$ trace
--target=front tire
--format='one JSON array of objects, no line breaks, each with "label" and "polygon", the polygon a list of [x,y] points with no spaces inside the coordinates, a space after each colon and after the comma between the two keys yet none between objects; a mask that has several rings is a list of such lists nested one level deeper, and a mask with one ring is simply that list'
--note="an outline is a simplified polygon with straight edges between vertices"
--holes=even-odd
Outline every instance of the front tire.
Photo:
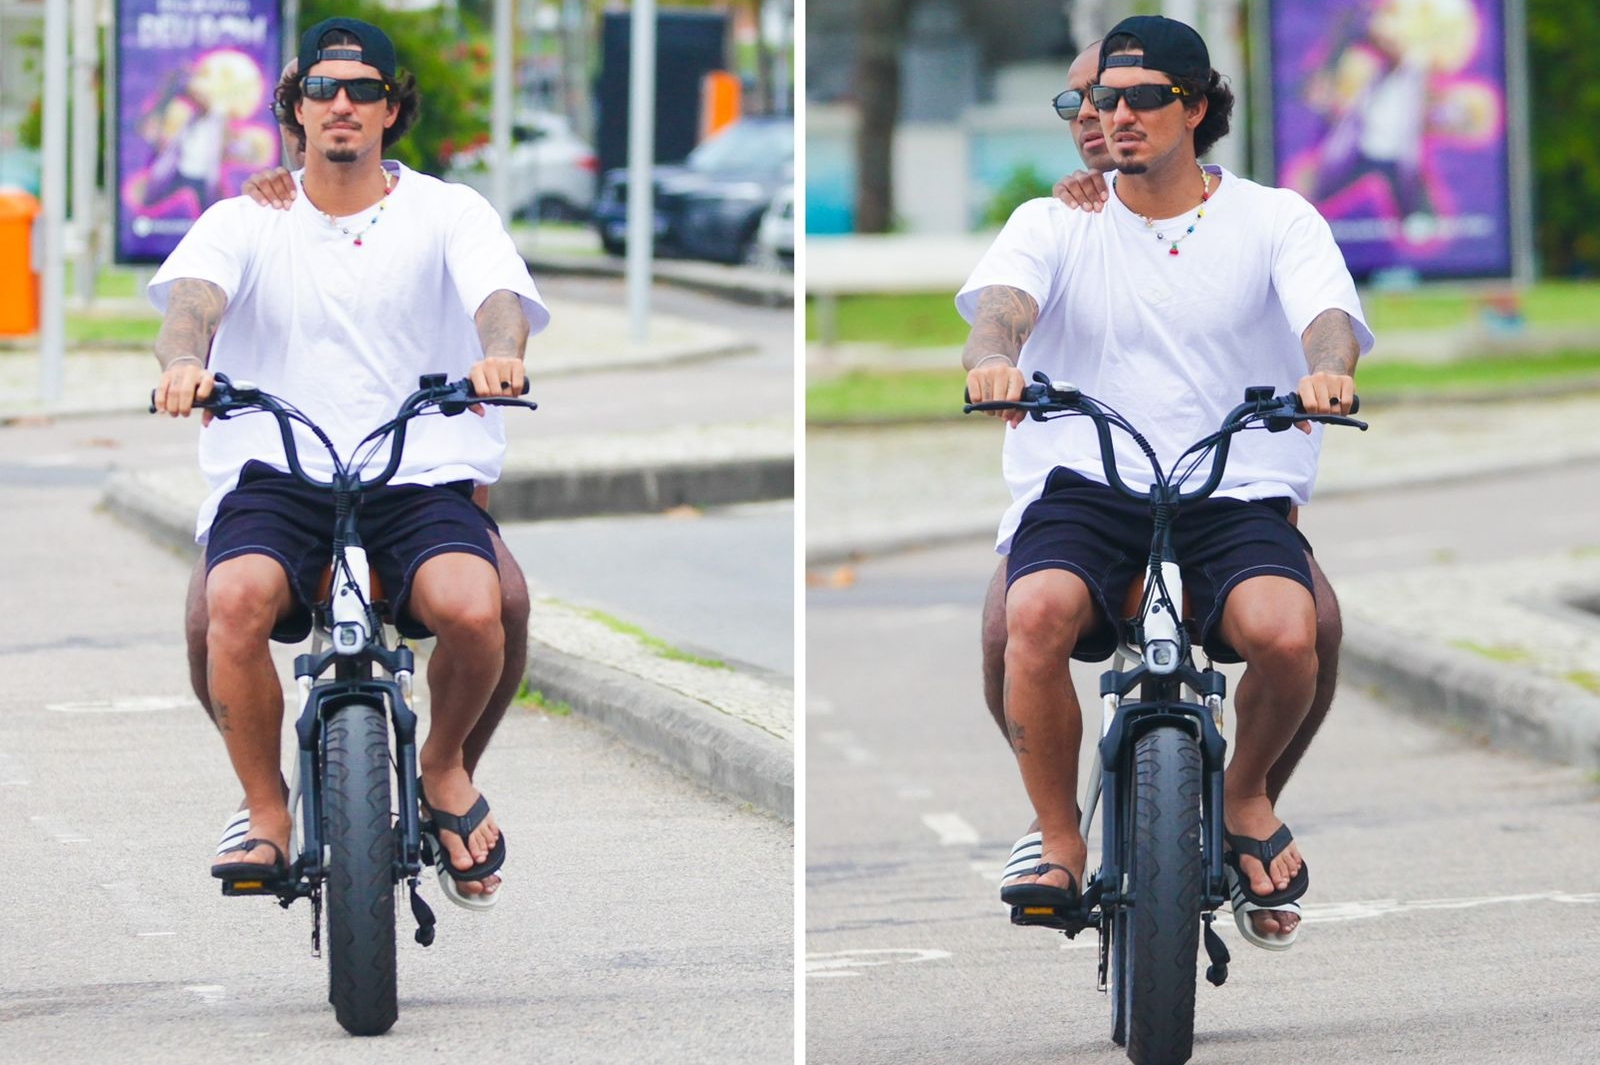
[{"label": "front tire", "polygon": [[1134,901],[1127,918],[1127,1051],[1135,1065],[1182,1065],[1192,1054],[1203,873],[1201,842],[1202,780],[1200,751],[1194,737],[1180,728],[1163,725],[1141,735],[1135,744],[1130,885]]},{"label": "front tire", "polygon": [[395,837],[391,816],[388,729],[382,706],[358,702],[335,711],[325,727],[323,834],[329,850],[326,895],[330,996],[339,1024],[353,1035],[377,1035],[386,1032],[398,1019],[394,881]]}]

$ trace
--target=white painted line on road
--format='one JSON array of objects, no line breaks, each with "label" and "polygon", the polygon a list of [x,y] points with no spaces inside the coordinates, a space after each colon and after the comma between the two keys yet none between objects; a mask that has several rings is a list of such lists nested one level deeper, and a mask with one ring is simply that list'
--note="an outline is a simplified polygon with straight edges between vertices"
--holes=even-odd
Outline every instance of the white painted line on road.
[{"label": "white painted line on road", "polygon": [[29,818],[41,831],[49,835],[57,842],[63,844],[78,844],[90,842],[92,838],[72,828],[52,823],[50,819],[43,816],[34,815]]},{"label": "white painted line on road", "polygon": [[93,700],[47,704],[45,710],[61,713],[139,713],[195,707],[197,703],[193,697],[152,696],[148,697],[134,697],[111,700]]},{"label": "white painted line on road", "polygon": [[1437,910],[1457,910],[1486,906],[1541,902],[1591,905],[1600,904],[1600,893],[1545,892],[1529,894],[1453,898],[1407,901],[1388,899],[1305,905],[1305,919],[1313,924],[1369,919],[1393,914]]},{"label": "white painted line on road", "polygon": [[853,732],[846,730],[836,730],[819,733],[818,740],[836,749],[847,761],[860,765],[876,763],[877,758],[872,752],[859,745]]},{"label": "white painted line on road", "polygon": [[951,952],[937,949],[867,948],[834,952],[808,953],[806,960],[806,976],[832,977],[860,975],[858,969],[900,964],[910,964],[943,959],[952,957]]},{"label": "white painted line on road", "polygon": [[977,831],[958,814],[950,812],[922,814],[922,820],[939,838],[939,843],[943,846],[966,846],[975,845],[980,841]]},{"label": "white painted line on road", "polygon": [[185,987],[184,990],[195,994],[204,1002],[208,1004],[220,1004],[226,1000],[226,988],[221,985],[195,985]]}]

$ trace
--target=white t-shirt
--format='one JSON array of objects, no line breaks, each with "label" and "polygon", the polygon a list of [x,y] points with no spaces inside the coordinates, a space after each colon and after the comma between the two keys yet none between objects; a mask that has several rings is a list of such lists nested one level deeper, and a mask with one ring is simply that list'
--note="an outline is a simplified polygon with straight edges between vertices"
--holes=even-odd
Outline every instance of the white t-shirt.
[{"label": "white t-shirt", "polygon": [[[1170,243],[1194,221],[1194,213],[1148,227],[1114,195],[1099,214],[1070,209],[1054,199],[1033,199],[1017,209],[958,294],[956,307],[970,323],[975,315],[978,291],[989,286],[1010,286],[1032,295],[1040,311],[1021,353],[1020,368],[1030,383],[1035,370],[1069,383],[1125,415],[1153,446],[1165,471],[1191,443],[1216,430],[1250,385],[1272,385],[1280,393],[1293,390],[1308,368],[1299,335],[1320,313],[1333,308],[1350,314],[1363,354],[1373,345],[1352,280],[1324,219],[1301,197],[1290,190],[1267,188],[1210,166],[1221,177],[1193,234],[1171,256]],[[1055,467],[1064,466],[1102,484],[1106,479],[1092,421],[1076,416],[1043,423],[1027,420],[1004,435],[1003,470],[1014,500],[999,528],[997,550],[1006,553],[1021,516]],[[1249,432],[1236,434],[1218,496],[1245,499],[1284,497],[1305,504],[1311,495],[1321,437],[1318,426],[1312,434]],[[1131,488],[1149,488],[1149,466],[1128,435],[1113,429],[1119,473]],[[1205,466],[1186,484],[1197,487],[1209,468]]]},{"label": "white t-shirt", "polygon": [[[147,294],[158,310],[165,311],[173,282],[186,277],[218,284],[229,300],[213,342],[208,368],[290,401],[326,431],[346,461],[365,434],[393,417],[422,374],[441,373],[458,380],[483,356],[473,317],[486,298],[501,288],[518,294],[532,335],[546,327],[550,315],[499,217],[478,192],[385,162],[400,175],[377,222],[366,229],[377,208],[331,223],[301,191],[287,211],[263,207],[243,196],[220,201],[204,212],[152,279]],[[490,406],[483,417],[425,415],[408,422],[405,450],[394,484],[493,483],[503,467],[505,439],[499,410]],[[200,510],[196,539],[204,544],[218,504],[250,458],[287,470],[277,421],[265,412],[212,421],[200,434],[199,460],[212,492]],[[298,451],[304,469],[325,481],[334,472],[326,451],[309,432],[296,427]],[[385,447],[365,468],[372,474],[382,469],[389,452]]]}]

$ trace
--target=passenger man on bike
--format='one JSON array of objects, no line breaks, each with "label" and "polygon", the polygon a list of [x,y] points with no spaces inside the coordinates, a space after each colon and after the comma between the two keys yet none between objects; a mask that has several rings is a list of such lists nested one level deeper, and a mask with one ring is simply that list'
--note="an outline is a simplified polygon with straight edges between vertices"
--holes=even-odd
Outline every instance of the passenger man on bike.
[{"label": "passenger man on bike", "polygon": [[[222,201],[202,216],[150,283],[151,299],[165,314],[155,348],[162,369],[157,408],[182,416],[211,393],[213,372],[225,371],[291,401],[328,432],[342,454],[393,413],[424,372],[470,377],[481,395],[520,394],[525,341],[549,321],[539,293],[493,209],[474,191],[382,163],[382,148],[403,136],[417,116],[420,99],[413,77],[398,70],[393,44],[379,28],[358,20],[335,17],[310,28],[300,40],[297,78],[282,89],[279,102],[304,133],[307,156],[299,195],[289,211],[264,211],[243,197]],[[428,668],[433,722],[418,757],[424,792],[433,812],[476,822],[461,834],[440,830],[457,879],[476,882],[503,862],[505,844],[464,763],[463,749],[501,675],[504,647],[491,520],[471,502],[472,484],[496,479],[504,457],[504,432],[492,409],[484,415],[417,422],[394,483],[366,498],[362,536],[404,634],[439,637]],[[273,634],[296,640],[305,634],[332,524],[330,501],[286,475],[275,422],[245,418],[207,424],[200,435],[201,466],[213,488],[196,525],[207,551],[208,681],[212,710],[245,793],[251,825],[247,840],[212,867],[223,880],[282,876],[291,824],[279,773],[282,693],[268,649]],[[308,446],[302,453],[309,470],[327,477],[324,457]]]},{"label": "passenger man on bike", "polygon": [[[1372,344],[1352,282],[1326,223],[1295,193],[1259,186],[1197,159],[1227,131],[1233,97],[1192,28],[1158,16],[1139,16],[1119,22],[1102,44],[1093,99],[1118,172],[1104,212],[1071,211],[1055,199],[1033,200],[1018,209],[957,297],[958,307],[974,326],[963,357],[973,401],[1019,398],[1027,376],[1040,369],[1109,403],[1144,431],[1164,462],[1217,425],[1250,384],[1296,387],[1311,413],[1348,412],[1356,360]],[[1148,553],[1147,512],[1106,487],[1096,439],[1087,419],[1037,424],[1008,411],[1004,466],[1014,502],[1002,521],[997,549],[1007,555],[1005,707],[1012,745],[1042,833],[1039,862],[1002,883],[1002,900],[1076,906],[1088,858],[1074,810],[1082,714],[1061,669],[1071,655],[1101,659],[1110,651],[1123,594]],[[1175,529],[1201,640],[1213,658],[1248,663],[1236,695],[1238,727],[1225,787],[1224,817],[1239,878],[1251,897],[1274,899],[1240,928],[1277,947],[1293,939],[1296,900],[1306,887],[1305,863],[1266,795],[1268,773],[1305,718],[1316,682],[1316,612],[1304,545],[1287,521],[1289,507],[1308,501],[1321,435],[1240,436],[1217,497],[1185,508]],[[1123,478],[1140,484],[1142,456],[1119,440]]]},{"label": "passenger man on bike", "polygon": [[[1086,168],[1059,180],[1053,194],[1069,207],[1101,211],[1111,188],[1104,175],[1117,168],[1089,92],[1097,77],[1101,40],[1094,41],[1078,55],[1067,71],[1067,90],[1056,99],[1058,114],[1068,123],[1077,151]],[[1307,561],[1313,584],[1316,612],[1317,679],[1311,705],[1295,735],[1268,772],[1266,793],[1274,805],[1325,718],[1335,695],[1339,647],[1342,641],[1342,620],[1335,591],[1307,545]],[[1004,707],[1004,659],[1006,643],[1006,560],[1002,558],[989,584],[984,601],[981,628],[981,657],[985,705],[1003,734],[1009,739]],[[1017,843],[1010,858],[1020,866],[1038,864],[1040,841],[1036,823]],[[1281,935],[1291,932],[1299,917],[1286,910],[1277,916]],[[1297,519],[1297,509],[1291,511],[1291,524]]]},{"label": "passenger man on bike", "polygon": [[[504,632],[504,655],[500,679],[464,746],[463,766],[471,777],[522,684],[527,656],[527,637],[531,605],[524,573],[497,530],[489,531],[501,588],[501,619]],[[245,181],[240,192],[261,205],[287,211],[298,194],[293,173],[305,166],[305,132],[291,112],[274,107],[278,111],[285,166],[257,172]],[[185,630],[191,685],[202,707],[215,723],[208,682],[207,635],[209,624],[206,606],[207,560],[203,555],[194,568],[186,597]],[[227,854],[248,838],[250,824],[248,806],[243,803],[223,828],[217,854]],[[498,889],[502,877],[496,872],[479,881],[464,881],[454,886],[460,893],[484,902]],[[284,92],[291,92],[298,79],[298,56],[290,58],[279,80]],[[488,487],[477,485],[472,496],[478,506],[488,509]],[[399,174],[399,162],[384,160],[385,169]]]}]

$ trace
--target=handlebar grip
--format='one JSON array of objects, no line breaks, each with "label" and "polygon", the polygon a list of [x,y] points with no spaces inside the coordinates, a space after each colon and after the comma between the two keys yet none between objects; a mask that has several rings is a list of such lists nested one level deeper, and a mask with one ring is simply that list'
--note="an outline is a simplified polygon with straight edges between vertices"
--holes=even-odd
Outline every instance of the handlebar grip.
[{"label": "handlebar grip", "polygon": [[[1353,395],[1350,408],[1339,413],[1346,415],[1353,415],[1359,412],[1361,404],[1359,395]],[[1298,394],[1294,394],[1292,398],[1295,411],[1299,413],[1304,413],[1304,405],[1302,399]]]}]

